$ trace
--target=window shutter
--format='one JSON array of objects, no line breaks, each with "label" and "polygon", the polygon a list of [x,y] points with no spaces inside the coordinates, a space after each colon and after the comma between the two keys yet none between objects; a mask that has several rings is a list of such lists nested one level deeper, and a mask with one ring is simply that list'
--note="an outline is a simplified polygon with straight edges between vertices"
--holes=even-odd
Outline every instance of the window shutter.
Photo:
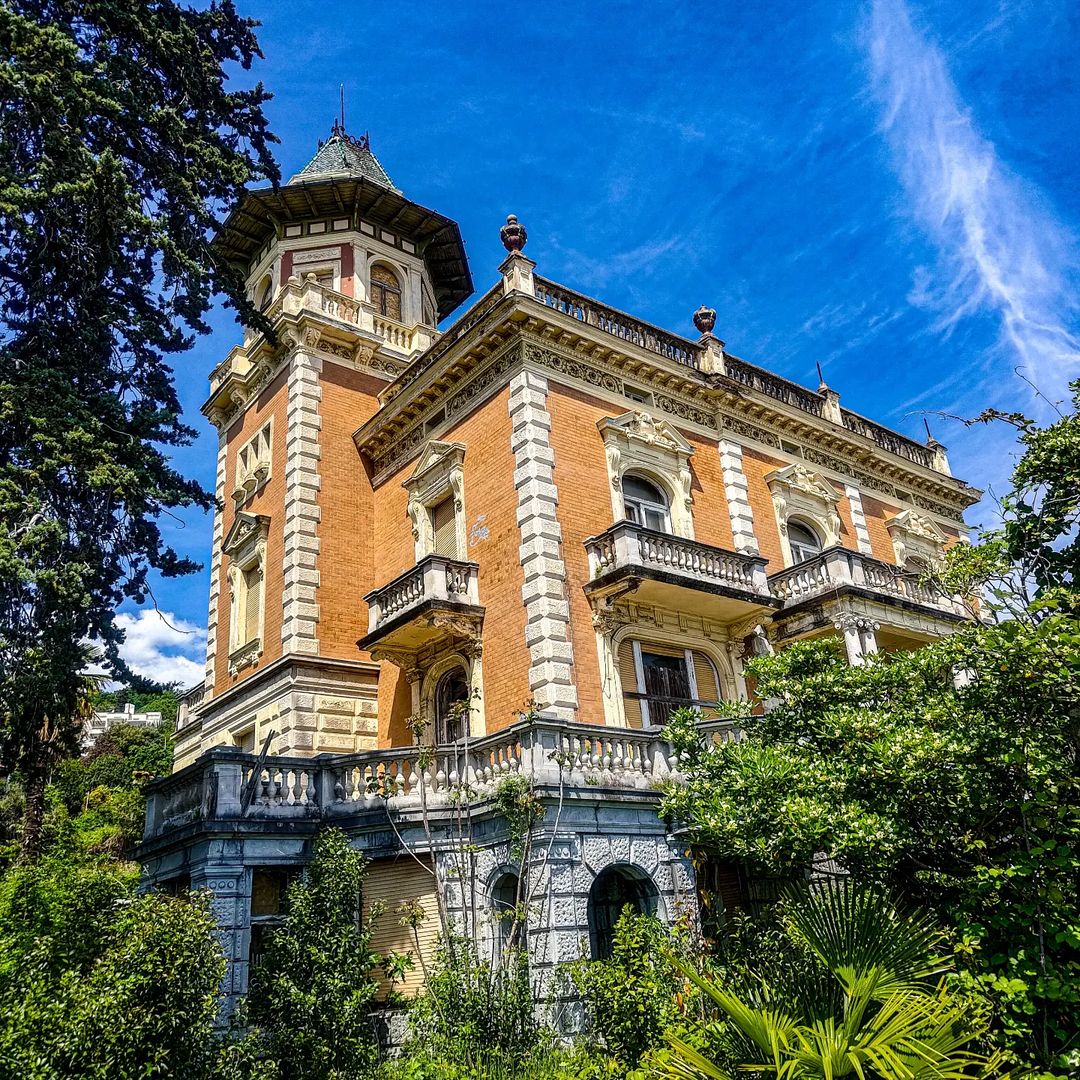
[{"label": "window shutter", "polygon": [[434,553],[450,558],[458,558],[456,513],[452,496],[432,508],[431,513],[434,536]]},{"label": "window shutter", "polygon": [[244,572],[245,595],[242,643],[250,642],[258,636],[261,597],[262,569],[257,566]]},{"label": "window shutter", "polygon": [[716,673],[712,663],[708,657],[701,653],[694,652],[693,657],[695,676],[697,685],[698,699],[704,702],[713,703],[719,701],[719,692]]},{"label": "window shutter", "polygon": [[[412,954],[415,962],[414,967],[396,987],[399,992],[414,994],[423,988],[423,966],[430,967],[434,961],[438,943],[439,929],[438,910],[432,875],[426,865],[419,865],[411,858],[402,857],[371,861],[365,873],[362,892],[363,915],[369,918],[375,903],[383,902],[384,910],[375,927],[370,943],[372,950],[384,956],[393,951]],[[416,933],[423,962],[416,956],[417,945],[411,928],[400,926],[397,908],[401,902],[417,900],[426,915]],[[389,985],[380,974],[377,998],[384,998]]]},{"label": "window shutter", "polygon": [[629,727],[637,729],[642,728],[642,722],[640,702],[637,698],[625,695],[636,693],[637,689],[636,673],[633,654],[633,642],[629,639],[624,639],[619,646],[618,662],[621,683],[624,694],[623,702],[626,721]]}]

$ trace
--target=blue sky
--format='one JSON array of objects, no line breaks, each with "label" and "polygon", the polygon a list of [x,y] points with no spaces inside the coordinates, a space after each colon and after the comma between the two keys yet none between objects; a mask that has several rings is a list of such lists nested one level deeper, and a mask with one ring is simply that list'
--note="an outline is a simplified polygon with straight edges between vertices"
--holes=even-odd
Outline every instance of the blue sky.
[{"label": "blue sky", "polygon": [[[462,4],[244,3],[240,11],[260,20],[264,60],[256,73],[276,96],[268,108],[285,178],[306,162],[336,115],[339,83],[345,82],[348,128],[370,132],[375,152],[405,194],[460,221],[479,294],[493,281],[502,253],[497,228],[509,211],[526,223],[539,272],[675,331],[692,334],[691,312],[703,302],[718,309],[717,332],[736,354],[812,386],[817,361],[847,406],[920,438],[927,413],[959,476],[1000,489],[1009,469],[1011,441],[1005,434],[965,428],[933,414],[973,415],[988,405],[1046,415],[1051,410],[1013,370],[1019,366],[1050,400],[1061,400],[1067,380],[1080,376],[1080,123],[1080,8],[1066,0],[1031,3],[923,3],[895,0],[747,4],[628,3]],[[168,625],[154,612],[127,613],[130,659],[139,671],[188,683],[199,678],[209,577],[158,583],[155,596]],[[198,413],[208,373],[239,336],[229,313],[218,312],[214,332],[176,363],[181,401],[203,436],[177,457],[182,467],[212,488],[216,438]],[[165,529],[177,549],[208,561],[211,523],[200,514]],[[974,524],[994,517],[989,501],[969,516]]]}]

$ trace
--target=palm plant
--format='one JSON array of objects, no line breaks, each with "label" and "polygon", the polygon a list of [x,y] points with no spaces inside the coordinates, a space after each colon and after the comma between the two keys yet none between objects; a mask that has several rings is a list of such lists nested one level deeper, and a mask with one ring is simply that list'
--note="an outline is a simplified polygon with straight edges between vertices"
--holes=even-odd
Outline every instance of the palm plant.
[{"label": "palm plant", "polygon": [[672,1080],[732,1080],[733,1070],[785,1079],[857,1077],[861,1080],[964,1080],[998,1073],[999,1062],[976,1053],[971,1047],[983,1030],[970,1003],[951,995],[942,978],[950,964],[939,952],[940,936],[926,917],[904,914],[875,891],[845,885],[821,887],[787,897],[786,932],[812,959],[807,967],[788,965],[751,973],[725,989],[684,965],[684,974],[719,1008],[720,1021],[690,1033],[668,1035],[671,1051],[657,1069]]}]

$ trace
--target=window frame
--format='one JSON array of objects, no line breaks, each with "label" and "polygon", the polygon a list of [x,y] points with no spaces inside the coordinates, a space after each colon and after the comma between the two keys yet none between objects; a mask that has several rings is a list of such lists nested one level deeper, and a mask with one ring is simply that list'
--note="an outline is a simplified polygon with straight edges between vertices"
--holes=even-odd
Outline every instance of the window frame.
[{"label": "window frame", "polygon": [[[799,565],[812,560],[822,553],[825,547],[818,529],[802,517],[793,517],[788,519],[787,526],[788,542],[792,560],[792,565]],[[808,547],[802,540],[792,540],[792,527],[803,531],[810,537],[812,542],[816,547]],[[809,554],[796,555],[796,547],[800,553],[809,552]]]},{"label": "window frame", "polygon": [[[626,519],[640,526],[667,534],[672,534],[672,525],[670,508],[671,500],[663,486],[637,471],[631,470],[623,473],[620,482],[624,512]],[[648,500],[640,496],[628,495],[626,491],[627,480],[636,481],[653,489],[662,501]],[[650,513],[659,520],[659,524],[650,522],[649,517]]]},{"label": "window frame", "polygon": [[[372,262],[368,270],[368,291],[369,301],[375,309],[375,313],[383,318],[402,323],[404,308],[404,290],[400,275],[383,260]],[[382,270],[394,279],[394,285],[375,279],[374,274],[376,270]],[[397,296],[397,315],[387,310],[387,300],[388,296]]]},{"label": "window frame", "polygon": [[[665,704],[670,705],[668,712],[681,707],[694,708],[709,707],[716,708],[724,699],[723,695],[724,687],[719,670],[712,658],[703,650],[684,647],[680,658],[684,666],[690,698],[673,698]],[[641,713],[642,730],[661,729],[667,722],[667,717],[662,721],[654,720],[651,702],[662,703],[659,695],[650,695],[647,689],[645,655],[652,655],[674,659],[672,652],[659,652],[665,646],[663,642],[651,642],[632,636],[631,640],[636,682],[636,690],[632,691],[622,688],[623,698],[633,697],[638,700]],[[718,696],[716,702],[708,702],[700,697],[695,666],[695,654],[703,658],[710,665]],[[650,651],[650,645],[657,651]],[[666,647],[676,649],[675,645]]]}]

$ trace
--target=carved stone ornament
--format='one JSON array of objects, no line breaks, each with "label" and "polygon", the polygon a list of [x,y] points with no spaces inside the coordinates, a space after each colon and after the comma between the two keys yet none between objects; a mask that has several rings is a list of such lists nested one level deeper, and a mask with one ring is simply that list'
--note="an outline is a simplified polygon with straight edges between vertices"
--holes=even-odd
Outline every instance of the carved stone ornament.
[{"label": "carved stone ornament", "polygon": [[527,232],[524,226],[518,222],[516,215],[510,214],[507,218],[506,223],[500,230],[500,239],[508,252],[522,251],[527,241]]},{"label": "carved stone ornament", "polygon": [[716,310],[702,305],[693,313],[693,321],[696,328],[703,334],[708,334],[713,332],[716,322],[717,314]]},{"label": "carved stone ornament", "polygon": [[595,630],[605,637],[609,637],[623,627],[629,624],[630,620],[625,613],[617,609],[604,607],[593,611],[592,622]]}]

